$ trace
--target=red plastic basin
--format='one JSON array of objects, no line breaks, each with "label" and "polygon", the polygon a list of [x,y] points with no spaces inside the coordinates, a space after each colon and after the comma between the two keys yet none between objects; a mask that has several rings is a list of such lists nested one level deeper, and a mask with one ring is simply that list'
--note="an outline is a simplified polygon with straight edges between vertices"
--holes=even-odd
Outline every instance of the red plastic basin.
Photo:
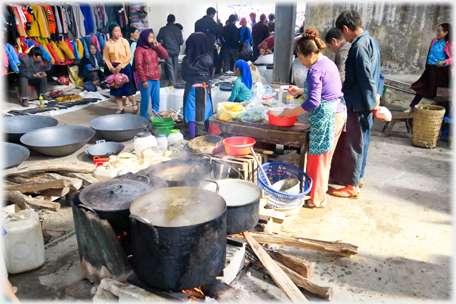
[{"label": "red plastic basin", "polygon": [[275,126],[289,127],[294,125],[296,121],[298,115],[296,115],[286,118],[277,117],[273,115],[268,111],[267,114],[269,117],[269,123]]},{"label": "red plastic basin", "polygon": [[230,137],[223,140],[222,142],[225,148],[226,153],[230,155],[237,156],[242,156],[247,155],[251,153],[250,148],[253,147],[256,142],[253,138],[247,137],[241,137],[235,136],[237,137]]}]

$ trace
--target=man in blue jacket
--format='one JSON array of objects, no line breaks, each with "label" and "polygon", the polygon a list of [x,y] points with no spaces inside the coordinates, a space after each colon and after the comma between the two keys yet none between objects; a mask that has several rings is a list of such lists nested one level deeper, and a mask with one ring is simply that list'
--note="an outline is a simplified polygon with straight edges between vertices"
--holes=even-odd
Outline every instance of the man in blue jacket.
[{"label": "man in blue jacket", "polygon": [[346,132],[342,132],[333,157],[330,176],[347,187],[332,190],[328,193],[338,197],[351,198],[359,198],[359,190],[363,185],[363,178],[370,141],[371,129],[373,122],[373,115],[378,108],[383,87],[384,77],[380,69],[380,50],[376,40],[370,36],[368,32],[361,28],[362,22],[360,15],[355,10],[348,10],[341,13],[336,21],[336,28],[340,30],[343,37],[351,46],[345,64],[345,80],[342,87],[347,108]]}]

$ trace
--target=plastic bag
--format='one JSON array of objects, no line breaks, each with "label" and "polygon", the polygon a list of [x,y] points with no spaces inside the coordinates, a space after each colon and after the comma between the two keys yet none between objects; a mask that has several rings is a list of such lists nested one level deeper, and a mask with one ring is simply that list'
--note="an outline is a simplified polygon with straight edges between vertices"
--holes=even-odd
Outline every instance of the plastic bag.
[{"label": "plastic bag", "polygon": [[241,120],[244,122],[257,122],[261,121],[266,118],[267,118],[265,108],[262,103],[261,100],[256,99],[248,104],[245,108],[244,112],[240,115]]},{"label": "plastic bag", "polygon": [[284,150],[284,155],[279,156],[273,161],[277,162],[281,162],[289,164],[294,166],[299,167],[300,156],[297,152],[296,150]]},{"label": "plastic bag", "polygon": [[240,115],[244,112],[244,107],[241,103],[231,102],[219,102],[217,106],[217,112],[215,116],[218,119],[225,121],[231,121],[234,119],[240,119]]},{"label": "plastic bag", "polygon": [[116,88],[121,88],[124,84],[129,82],[129,80],[128,76],[122,73],[115,73],[117,74],[112,74],[107,77],[106,80],[107,83]]}]

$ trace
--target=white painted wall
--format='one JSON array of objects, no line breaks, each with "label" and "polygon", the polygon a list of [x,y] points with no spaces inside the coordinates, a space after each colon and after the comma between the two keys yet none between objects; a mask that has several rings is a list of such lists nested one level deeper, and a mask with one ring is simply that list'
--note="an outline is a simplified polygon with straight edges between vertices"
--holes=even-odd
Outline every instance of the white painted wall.
[{"label": "white painted wall", "polygon": [[166,25],[167,16],[172,13],[176,18],[176,23],[182,24],[183,28],[184,45],[181,48],[181,54],[183,54],[185,49],[185,42],[189,35],[194,32],[194,25],[196,21],[206,15],[207,8],[212,7],[216,8],[216,3],[206,2],[202,3],[196,0],[185,2],[178,2],[171,0],[162,0],[161,3],[157,1],[153,3],[146,3],[150,11],[148,14],[148,21],[149,27],[151,27],[157,36],[160,28]]}]

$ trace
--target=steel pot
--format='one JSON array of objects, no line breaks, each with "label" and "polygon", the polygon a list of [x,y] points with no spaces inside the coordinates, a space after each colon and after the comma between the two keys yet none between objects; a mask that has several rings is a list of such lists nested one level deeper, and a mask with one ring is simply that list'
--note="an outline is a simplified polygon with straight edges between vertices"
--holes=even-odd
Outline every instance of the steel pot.
[{"label": "steel pot", "polygon": [[96,214],[102,219],[108,220],[117,236],[118,235],[126,231],[129,236],[129,222],[128,217],[130,213],[129,209],[132,202],[138,197],[143,194],[153,190],[151,186],[148,183],[136,180],[122,179],[111,179],[97,182],[85,187],[79,194],[79,202],[78,207],[89,210]]},{"label": "steel pot", "polygon": [[[176,187],[152,191],[136,199],[130,206],[130,215],[133,261],[133,269],[140,280],[151,287],[164,290],[183,290],[201,286],[210,282],[220,274],[224,267],[226,258],[226,204],[223,198],[214,192],[198,188],[184,187]],[[186,208],[181,207],[185,213],[169,219],[169,214],[176,214],[172,210],[177,207],[170,204],[183,198],[187,199],[190,204]],[[187,211],[199,213],[206,211],[210,214],[199,219],[186,213]],[[159,213],[153,208],[160,208],[165,205],[166,209]],[[179,218],[187,219],[190,225],[185,225]],[[202,199],[199,204],[197,199]]]},{"label": "steel pot", "polygon": [[[255,227],[259,220],[259,205],[262,192],[260,187],[250,182],[237,179],[225,179],[216,181],[220,188],[219,195],[223,197],[227,204],[227,234],[238,234],[249,230]],[[203,189],[206,189],[210,191],[217,191],[213,184],[208,184],[203,186]]]},{"label": "steel pot", "polygon": [[198,187],[199,183],[205,178],[209,178],[213,168],[208,160],[202,160],[188,159],[184,160],[177,159],[173,160],[162,162],[140,171],[138,173],[142,175],[152,176],[154,175],[159,177],[166,181],[169,187],[180,187],[184,186],[191,187]]}]

